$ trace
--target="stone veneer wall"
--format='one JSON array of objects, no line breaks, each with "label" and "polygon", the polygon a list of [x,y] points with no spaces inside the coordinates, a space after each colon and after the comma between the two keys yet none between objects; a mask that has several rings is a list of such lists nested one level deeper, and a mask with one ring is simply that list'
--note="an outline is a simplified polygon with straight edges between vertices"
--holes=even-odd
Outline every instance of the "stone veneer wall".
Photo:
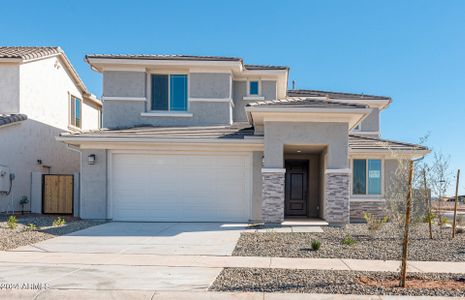
[{"label": "stone veneer wall", "polygon": [[355,223],[366,222],[363,218],[363,212],[367,212],[379,218],[385,217],[386,213],[386,202],[383,200],[376,201],[370,200],[368,201],[359,200],[355,201],[350,201],[350,222]]},{"label": "stone veneer wall", "polygon": [[350,176],[349,173],[343,171],[339,172],[331,170],[330,172],[327,171],[325,175],[326,177],[326,186],[324,206],[324,219],[332,225],[343,225],[349,223],[349,180]]},{"label": "stone veneer wall", "polygon": [[285,169],[276,171],[268,170],[264,169],[262,172],[262,218],[265,223],[279,223],[283,221],[284,217],[284,200],[285,178]]}]

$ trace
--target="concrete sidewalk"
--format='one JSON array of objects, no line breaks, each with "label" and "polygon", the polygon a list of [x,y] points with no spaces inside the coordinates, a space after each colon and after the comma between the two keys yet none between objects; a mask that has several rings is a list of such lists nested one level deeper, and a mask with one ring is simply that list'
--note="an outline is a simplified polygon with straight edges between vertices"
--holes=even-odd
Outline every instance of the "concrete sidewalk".
[{"label": "concrete sidewalk", "polygon": [[124,290],[115,291],[103,290],[50,289],[41,291],[21,290],[0,290],[0,299],[39,300],[60,300],[65,299],[70,300],[93,299],[106,300],[104,299],[121,300],[129,299],[134,300],[155,300],[159,299],[182,300],[222,300],[226,299],[239,300],[338,300],[384,300],[407,299],[416,299],[420,300],[434,299],[438,300],[443,299],[464,299],[456,297],[440,297],[418,296],[398,296],[364,295],[321,294],[291,293],[263,293],[257,292],[253,293],[208,292],[160,292],[156,291]]},{"label": "concrete sidewalk", "polygon": [[[302,258],[262,257],[221,256],[181,255],[139,255],[119,253],[104,254],[78,253],[55,253],[33,252],[16,252],[0,252],[0,265],[63,265],[110,266],[130,266],[186,267],[211,268],[239,267],[258,268],[303,269],[336,270],[373,271],[392,272],[399,271],[400,261],[363,260],[351,259]],[[455,273],[465,274],[465,262],[451,262],[409,261],[408,267],[410,272]]]}]

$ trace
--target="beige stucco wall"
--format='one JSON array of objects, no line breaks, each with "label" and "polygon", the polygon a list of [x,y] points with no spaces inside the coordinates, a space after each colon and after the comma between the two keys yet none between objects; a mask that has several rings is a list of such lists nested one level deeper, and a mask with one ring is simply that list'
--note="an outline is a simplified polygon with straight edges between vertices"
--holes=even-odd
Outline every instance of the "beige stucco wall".
[{"label": "beige stucco wall", "polygon": [[19,99],[20,91],[19,80],[19,64],[5,63],[0,63],[0,113],[15,113],[19,112]]},{"label": "beige stucco wall", "polygon": [[310,122],[306,123],[290,122],[266,122],[264,128],[265,133],[264,140],[265,142],[264,167],[269,168],[283,168],[283,153],[284,145],[321,145],[327,146],[327,153],[326,168],[333,169],[343,169],[348,168],[348,127],[347,123],[322,123]]},{"label": "beige stucco wall", "polygon": [[[0,128],[0,164],[9,167],[16,177],[13,183],[12,193],[8,196],[0,196],[0,212],[6,211],[10,198],[14,200],[16,210],[20,209],[19,203],[20,196],[26,196],[31,200],[31,192],[30,192],[32,172],[37,172],[63,174],[72,174],[79,171],[79,153],[68,148],[65,144],[56,142],[55,137],[63,130],[34,120],[27,120],[20,123]],[[42,160],[42,165],[38,165],[37,160]],[[51,169],[43,167],[48,165]]]},{"label": "beige stucco wall", "polygon": [[[0,103],[10,95],[17,94],[20,98],[17,112],[28,115],[28,120],[16,124],[0,127],[0,164],[9,167],[16,177],[14,181],[11,195],[0,197],[0,211],[6,211],[8,199],[13,199],[15,203],[15,208],[19,209],[18,200],[23,195],[31,199],[31,180],[32,172],[38,172],[60,174],[71,174],[79,172],[79,152],[69,149],[65,144],[56,141],[56,137],[61,133],[68,130],[69,118],[69,95],[72,94],[82,99],[82,94],[59,58],[54,57],[22,64],[18,67],[16,81],[10,84],[14,87],[16,83],[19,89],[15,91],[1,88],[6,81],[2,77],[0,72],[0,93]],[[87,105],[83,103],[82,110],[82,129],[98,128],[98,111],[96,106]],[[42,165],[38,164],[37,160],[42,160]],[[9,111],[1,109],[0,113]]]}]

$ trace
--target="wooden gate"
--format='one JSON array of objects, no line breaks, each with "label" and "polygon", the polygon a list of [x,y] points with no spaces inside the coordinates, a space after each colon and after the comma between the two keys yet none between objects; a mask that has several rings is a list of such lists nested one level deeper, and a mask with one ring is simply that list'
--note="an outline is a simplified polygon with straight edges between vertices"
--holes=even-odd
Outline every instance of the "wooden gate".
[{"label": "wooden gate", "polygon": [[42,213],[47,214],[73,214],[73,175],[43,175],[43,182]]}]

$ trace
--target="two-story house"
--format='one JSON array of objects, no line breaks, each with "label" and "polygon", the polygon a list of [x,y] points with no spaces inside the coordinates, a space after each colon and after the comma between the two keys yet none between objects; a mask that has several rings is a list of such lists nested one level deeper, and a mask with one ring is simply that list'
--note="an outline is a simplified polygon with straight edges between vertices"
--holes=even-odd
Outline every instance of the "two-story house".
[{"label": "two-story house", "polygon": [[[80,169],[80,153],[65,144],[56,141],[56,137],[64,131],[73,132],[99,128],[101,106],[101,102],[90,93],[64,53],[59,47],[0,47],[0,174],[2,186],[0,190],[0,212],[20,209],[19,200],[24,196],[29,197],[31,206],[26,206],[26,210],[32,209],[33,212],[41,213],[41,197],[40,174],[71,174],[78,173]],[[32,192],[33,174],[35,174],[37,191]]]},{"label": "two-story house", "polygon": [[164,55],[89,55],[85,58],[94,70],[103,74],[103,130],[63,134],[58,139],[81,150],[81,187],[80,210],[82,218],[100,218],[127,221],[260,221],[278,223],[287,218],[321,218],[332,224],[342,224],[359,220],[363,211],[382,214],[385,206],[385,189],[398,164],[398,158],[409,159],[425,155],[429,151],[421,146],[384,140],[379,137],[379,115],[391,102],[390,97],[385,97],[304,90],[288,90],[289,67],[245,64],[241,58],[224,57]]}]

